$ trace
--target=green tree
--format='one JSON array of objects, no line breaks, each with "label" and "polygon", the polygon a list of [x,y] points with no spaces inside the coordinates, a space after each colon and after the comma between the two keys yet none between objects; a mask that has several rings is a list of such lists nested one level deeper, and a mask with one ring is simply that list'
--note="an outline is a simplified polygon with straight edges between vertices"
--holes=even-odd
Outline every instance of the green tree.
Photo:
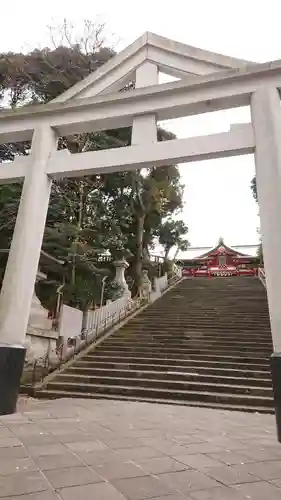
[{"label": "green tree", "polygon": [[177,244],[177,248],[173,259],[174,263],[176,259],[179,253],[179,252],[183,252],[187,250],[190,246],[190,242],[186,239],[181,239],[183,240],[179,240]]},{"label": "green tree", "polygon": [[[43,243],[43,249],[66,262],[66,280],[65,293],[68,303],[79,305],[89,303],[93,297],[93,288],[99,290],[101,277],[112,272],[110,263],[105,267],[100,258],[107,250],[113,259],[124,255],[130,259],[131,271],[138,285],[144,260],[149,258],[149,249],[153,244],[163,218],[179,211],[182,204],[182,187],[177,166],[167,167],[134,172],[120,172],[112,174],[92,176],[76,179],[64,179],[53,182],[52,190]],[[0,95],[12,107],[48,102],[94,71],[116,54],[113,49],[104,45],[103,26],[93,24],[86,21],[84,35],[77,39],[72,36],[71,28],[66,21],[60,29],[61,41],[58,45],[52,29],[53,48],[35,49],[28,54],[18,53],[0,54]],[[66,148],[73,154],[102,149],[129,146],[131,139],[131,128],[87,134],[81,134],[59,138],[59,149]],[[9,247],[18,206],[21,188],[19,185],[0,186],[0,223],[1,246]],[[0,161],[12,160],[16,155],[25,155],[29,153],[30,143],[6,144],[0,149]],[[159,128],[158,139],[163,140],[174,138],[173,134]],[[127,87],[128,92],[134,86],[133,82]]]},{"label": "green tree", "polygon": [[177,220],[167,219],[161,226],[159,232],[159,242],[164,248],[164,259],[167,260],[170,251],[174,246],[178,249],[186,249],[188,246],[188,240],[181,238],[186,235],[188,231],[188,226],[181,220]]}]

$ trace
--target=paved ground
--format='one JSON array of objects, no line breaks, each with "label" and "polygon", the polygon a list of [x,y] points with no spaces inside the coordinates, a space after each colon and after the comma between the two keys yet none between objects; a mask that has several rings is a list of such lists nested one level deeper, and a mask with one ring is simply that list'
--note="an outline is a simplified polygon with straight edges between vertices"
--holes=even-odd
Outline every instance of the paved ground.
[{"label": "paved ground", "polygon": [[146,499],[163,500],[240,500],[244,499],[263,500],[281,500],[281,447],[276,440],[274,416],[224,412],[216,410],[135,403],[86,400],[59,400],[51,402],[21,400],[18,413],[11,416],[0,417],[0,500],[92,500],[142,500]]}]

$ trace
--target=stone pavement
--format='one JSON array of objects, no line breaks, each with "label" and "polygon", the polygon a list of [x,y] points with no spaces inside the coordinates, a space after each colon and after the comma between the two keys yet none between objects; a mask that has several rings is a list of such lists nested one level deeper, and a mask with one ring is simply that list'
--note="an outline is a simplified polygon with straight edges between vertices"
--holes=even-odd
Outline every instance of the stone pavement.
[{"label": "stone pavement", "polygon": [[240,500],[244,499],[263,500],[281,500],[281,445],[277,444],[274,417],[269,415],[250,414],[198,408],[115,401],[66,399],[53,401],[20,400],[19,413],[9,416],[0,417],[0,500],[7,500],[146,500]]}]

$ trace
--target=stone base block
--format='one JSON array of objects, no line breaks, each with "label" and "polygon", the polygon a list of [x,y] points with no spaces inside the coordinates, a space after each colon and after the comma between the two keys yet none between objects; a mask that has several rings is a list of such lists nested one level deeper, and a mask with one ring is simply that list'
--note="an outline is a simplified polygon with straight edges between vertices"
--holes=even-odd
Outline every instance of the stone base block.
[{"label": "stone base block", "polygon": [[274,353],[271,357],[271,366],[273,386],[274,399],[276,419],[277,433],[277,437],[279,442],[281,443],[281,353]]},{"label": "stone base block", "polygon": [[0,344],[0,415],[13,414],[16,410],[17,402],[20,385],[21,376],[24,364],[25,354],[26,351],[24,347],[18,346],[11,346]]},{"label": "stone base block", "polygon": [[52,330],[52,320],[42,316],[33,314],[34,315],[30,316],[29,322],[29,326],[34,329],[49,330],[49,331]]}]

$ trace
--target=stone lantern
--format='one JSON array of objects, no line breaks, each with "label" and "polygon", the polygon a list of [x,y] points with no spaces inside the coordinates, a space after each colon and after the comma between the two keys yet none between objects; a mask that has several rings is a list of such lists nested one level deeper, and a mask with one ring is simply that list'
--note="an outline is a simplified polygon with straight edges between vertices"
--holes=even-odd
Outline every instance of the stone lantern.
[{"label": "stone lantern", "polygon": [[114,280],[123,290],[122,296],[126,296],[131,297],[131,293],[128,287],[128,285],[125,278],[125,271],[129,266],[128,262],[123,258],[124,259],[116,260],[113,264],[116,272]]}]

